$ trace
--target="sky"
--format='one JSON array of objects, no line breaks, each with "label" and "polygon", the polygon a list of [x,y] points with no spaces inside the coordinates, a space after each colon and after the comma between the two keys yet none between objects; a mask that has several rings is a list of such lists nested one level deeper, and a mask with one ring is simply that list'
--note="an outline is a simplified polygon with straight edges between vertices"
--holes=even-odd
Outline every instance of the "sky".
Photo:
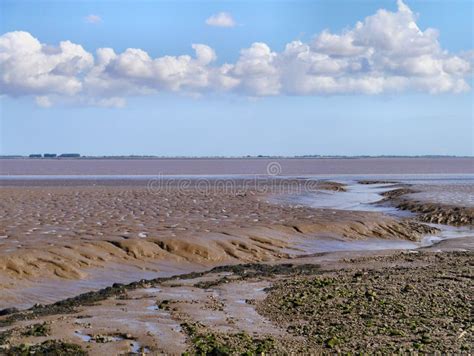
[{"label": "sky", "polygon": [[86,155],[231,156],[254,155],[474,155],[473,75],[474,63],[474,6],[471,0],[437,1],[299,0],[221,1],[43,1],[1,0],[0,5],[0,154],[7,155],[53,152],[76,152]]}]

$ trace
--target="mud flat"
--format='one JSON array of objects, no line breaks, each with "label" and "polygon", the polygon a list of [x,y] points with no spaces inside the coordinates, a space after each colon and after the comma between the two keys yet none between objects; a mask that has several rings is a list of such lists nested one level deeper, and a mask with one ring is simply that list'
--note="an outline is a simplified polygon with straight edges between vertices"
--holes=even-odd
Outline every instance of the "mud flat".
[{"label": "mud flat", "polygon": [[[392,190],[386,192],[382,194],[385,198],[384,201],[394,206],[398,209],[410,211],[417,214],[417,219],[422,222],[460,226],[474,226],[474,183],[466,186],[461,186],[455,185],[439,187],[440,186],[426,186],[408,185]],[[456,199],[452,198],[460,196],[463,198]],[[449,196],[445,193],[449,191]]]},{"label": "mud flat", "polygon": [[[355,212],[273,204],[267,201],[268,194],[279,194],[279,190],[309,188],[304,180],[290,180],[294,185],[278,185],[273,181],[247,186],[238,181],[238,190],[218,186],[202,191],[195,186],[170,185],[157,187],[129,185],[81,186],[55,187],[51,186],[5,187],[0,192],[0,212],[3,217],[0,229],[0,286],[2,290],[0,309],[12,306],[23,307],[37,303],[49,303],[88,290],[100,288],[116,282],[122,283],[156,275],[167,276],[188,271],[202,270],[216,265],[277,260],[305,253],[308,248],[318,250],[318,239],[361,240],[372,238],[416,241],[426,234],[437,232],[435,228],[408,220],[400,220],[377,213]],[[344,185],[328,182],[312,182],[311,189],[344,192]],[[309,248],[308,241],[315,241]]]},{"label": "mud flat", "polygon": [[[0,193],[0,211],[2,218],[0,245],[0,354],[37,353],[91,355],[116,354],[233,354],[347,352],[472,352],[473,334],[470,312],[473,281],[473,236],[468,233],[462,238],[444,240],[425,248],[423,242],[426,237],[441,233],[440,229],[417,221],[418,215],[404,217],[361,209],[373,206],[371,195],[358,212],[352,210],[354,194],[367,196],[365,191],[343,183],[293,178],[253,181],[252,185],[232,178],[233,185],[211,183],[203,189],[194,181],[155,185],[140,181],[128,182],[109,180],[103,184],[86,180],[70,182],[65,186],[37,183],[4,185]],[[286,196],[302,193],[316,197],[330,193],[337,197],[350,197],[351,204],[332,209],[286,202]],[[413,192],[397,190],[412,187],[386,181],[383,185],[392,185],[391,199],[399,199]]]}]

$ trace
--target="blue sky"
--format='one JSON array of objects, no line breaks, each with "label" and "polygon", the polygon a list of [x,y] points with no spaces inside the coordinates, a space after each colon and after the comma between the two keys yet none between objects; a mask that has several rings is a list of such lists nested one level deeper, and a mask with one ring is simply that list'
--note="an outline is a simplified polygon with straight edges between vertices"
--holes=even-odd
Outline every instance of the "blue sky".
[{"label": "blue sky", "polygon": [[[163,155],[209,155],[398,154],[402,155],[435,154],[474,155],[474,137],[472,79],[473,5],[472,1],[405,1],[406,10],[395,1],[221,1],[1,1],[1,35],[23,30],[28,36],[11,35],[2,50],[13,58],[29,58],[19,66],[17,60],[0,64],[4,79],[0,106],[0,154],[27,154],[35,152],[79,152],[86,155],[144,154]],[[206,20],[222,11],[233,20],[232,26],[206,25]],[[113,48],[113,59],[100,68],[98,48]],[[388,33],[402,33],[396,38],[378,38],[372,34],[377,27],[397,29]],[[284,48],[296,39],[298,51],[306,51],[305,61],[301,62]],[[67,40],[82,47],[57,50],[58,43]],[[192,44],[206,44],[201,57],[193,52]],[[164,64],[154,59],[171,55],[172,60]],[[416,20],[417,30],[409,29],[411,20]],[[137,48],[142,52],[126,52],[127,48]],[[376,13],[380,9],[387,9],[388,15]],[[232,67],[222,74],[226,62]],[[362,29],[354,26],[359,20],[363,23]],[[413,37],[417,46],[407,46]],[[42,44],[41,49],[36,49],[34,40]],[[191,59],[179,59],[179,55],[189,55]],[[17,52],[24,45],[29,52]],[[37,69],[45,64],[40,76]],[[179,77],[173,72],[179,66]],[[330,37],[321,36],[326,30]]]}]

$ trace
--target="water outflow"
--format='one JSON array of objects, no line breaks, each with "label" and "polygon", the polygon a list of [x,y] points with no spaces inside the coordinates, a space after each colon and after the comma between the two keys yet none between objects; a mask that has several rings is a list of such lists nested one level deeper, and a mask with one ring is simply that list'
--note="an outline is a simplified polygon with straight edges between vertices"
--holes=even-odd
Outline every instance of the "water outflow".
[{"label": "water outflow", "polygon": [[[376,204],[384,199],[382,193],[396,189],[393,183],[381,184],[360,184],[354,181],[346,181],[338,180],[338,182],[346,184],[346,192],[321,190],[274,196],[270,198],[270,202],[295,206],[305,206],[315,208],[354,211],[378,212],[397,217],[407,217],[416,216],[413,213],[382,204]],[[474,235],[474,229],[470,227],[459,227],[437,224],[427,224],[441,230],[435,235],[427,235],[417,242],[402,240],[387,240],[375,238],[366,240],[351,241],[332,239],[318,239],[317,243],[309,242],[304,247],[306,251],[319,252],[396,249],[413,249],[430,246],[442,240],[465,237]],[[449,196],[449,191],[444,194]]]},{"label": "water outflow", "polygon": [[322,190],[310,191],[305,191],[294,194],[288,194],[275,196],[271,198],[271,202],[287,203],[315,208],[328,209],[358,211],[362,211],[381,212],[389,214],[394,214],[398,216],[404,216],[410,213],[401,211],[393,207],[383,206],[374,204],[382,199],[381,193],[395,189],[392,184],[375,184],[371,185],[354,183],[346,184],[346,192]]}]

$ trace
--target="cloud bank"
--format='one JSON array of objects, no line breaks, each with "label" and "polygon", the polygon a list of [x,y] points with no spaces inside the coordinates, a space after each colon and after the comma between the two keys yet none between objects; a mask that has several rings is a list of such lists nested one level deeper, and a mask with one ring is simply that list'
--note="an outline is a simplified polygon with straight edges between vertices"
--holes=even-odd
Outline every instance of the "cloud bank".
[{"label": "cloud bank", "polygon": [[134,95],[149,95],[164,91],[191,94],[202,94],[210,92],[227,93],[249,96],[377,94],[416,91],[430,93],[456,93],[469,90],[468,79],[474,68],[473,51],[462,55],[451,54],[441,48],[436,30],[431,28],[421,30],[416,23],[416,15],[400,0],[396,13],[381,9],[358,23],[352,28],[337,34],[325,31],[317,35],[309,42],[294,41],[285,45],[284,51],[276,52],[263,42],[255,42],[248,48],[242,49],[236,62],[216,65],[216,52],[205,44],[193,44],[194,55],[170,56],[152,58],[143,49],[129,48],[118,54],[111,48],[99,48],[94,55],[88,52],[80,45],[64,40],[57,46],[43,44],[29,33],[20,31],[5,33],[0,38],[0,94],[12,96],[34,95],[39,106],[51,107],[53,97],[79,101],[87,105],[110,106],[124,106],[124,98]]}]

